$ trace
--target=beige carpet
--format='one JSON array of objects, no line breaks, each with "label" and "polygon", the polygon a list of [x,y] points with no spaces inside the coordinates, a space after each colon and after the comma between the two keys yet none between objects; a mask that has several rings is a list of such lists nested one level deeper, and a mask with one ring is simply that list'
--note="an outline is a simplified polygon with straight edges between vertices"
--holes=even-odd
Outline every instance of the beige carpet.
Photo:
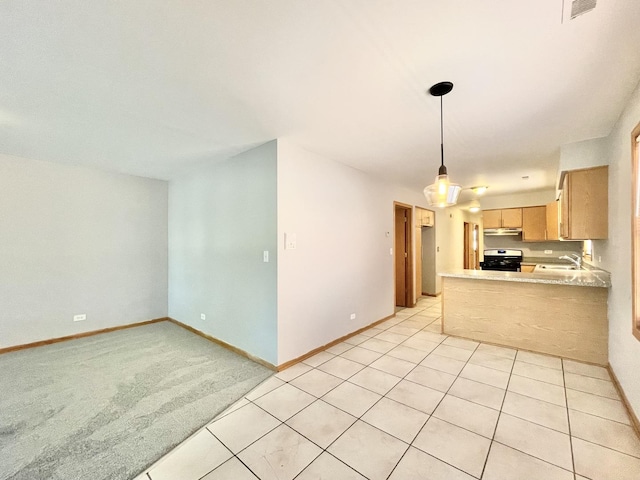
[{"label": "beige carpet", "polygon": [[271,370],[223,348],[169,322],[162,322],[76,340],[0,355],[0,480],[20,480],[131,479],[225,408],[272,374]]}]

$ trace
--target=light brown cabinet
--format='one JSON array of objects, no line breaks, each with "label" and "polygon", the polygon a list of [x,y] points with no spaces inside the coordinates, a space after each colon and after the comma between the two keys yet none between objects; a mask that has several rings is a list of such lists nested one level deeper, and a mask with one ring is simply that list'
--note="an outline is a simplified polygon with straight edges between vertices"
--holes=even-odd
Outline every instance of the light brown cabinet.
[{"label": "light brown cabinet", "polygon": [[534,270],[536,266],[535,264],[521,264],[521,272],[528,273],[533,273]]},{"label": "light brown cabinet", "polygon": [[553,201],[546,205],[546,240],[553,241],[559,240],[558,216],[559,202],[557,201]]},{"label": "light brown cabinet", "polygon": [[567,240],[605,239],[608,235],[608,166],[597,167],[563,172],[562,177],[560,228],[560,238]]},{"label": "light brown cabinet", "polygon": [[432,227],[434,224],[434,218],[435,216],[433,211],[428,210],[417,207],[416,210],[416,226],[420,227],[424,226],[428,227]]},{"label": "light brown cabinet", "polygon": [[494,228],[520,228],[523,226],[522,221],[523,221],[522,214],[522,208],[511,208],[507,209],[487,210],[483,211],[483,229]]},{"label": "light brown cabinet", "polygon": [[535,206],[533,207],[526,207],[522,208],[522,240],[525,242],[532,242],[545,241],[547,235],[546,212],[546,206]]}]

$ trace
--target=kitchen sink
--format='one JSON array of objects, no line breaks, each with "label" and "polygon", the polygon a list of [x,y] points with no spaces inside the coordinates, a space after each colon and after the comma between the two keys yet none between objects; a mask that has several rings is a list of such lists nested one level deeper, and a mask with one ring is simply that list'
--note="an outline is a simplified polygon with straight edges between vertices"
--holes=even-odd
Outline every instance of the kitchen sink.
[{"label": "kitchen sink", "polygon": [[537,272],[546,270],[553,271],[563,271],[580,270],[574,265],[551,264],[538,264],[535,269]]}]

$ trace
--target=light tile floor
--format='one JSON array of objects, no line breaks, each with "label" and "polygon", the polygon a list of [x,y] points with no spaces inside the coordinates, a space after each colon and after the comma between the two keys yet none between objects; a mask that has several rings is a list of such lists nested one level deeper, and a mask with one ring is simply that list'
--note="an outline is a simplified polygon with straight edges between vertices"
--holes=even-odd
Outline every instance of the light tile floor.
[{"label": "light tile floor", "polygon": [[401,310],[392,318],[271,377],[141,475],[139,480],[191,480],[254,479],[271,480],[350,479],[513,480],[620,480],[640,478],[640,444],[606,369],[577,362],[450,337],[440,334],[440,299],[422,298],[415,308]]}]

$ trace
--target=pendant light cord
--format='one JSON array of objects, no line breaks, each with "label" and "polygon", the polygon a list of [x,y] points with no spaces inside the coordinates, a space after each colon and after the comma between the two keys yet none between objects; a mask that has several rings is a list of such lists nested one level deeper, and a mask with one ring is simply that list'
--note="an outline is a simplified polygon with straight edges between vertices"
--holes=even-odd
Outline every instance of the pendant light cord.
[{"label": "pendant light cord", "polygon": [[440,96],[441,104],[441,166],[444,166],[444,160],[443,139],[443,95]]}]

